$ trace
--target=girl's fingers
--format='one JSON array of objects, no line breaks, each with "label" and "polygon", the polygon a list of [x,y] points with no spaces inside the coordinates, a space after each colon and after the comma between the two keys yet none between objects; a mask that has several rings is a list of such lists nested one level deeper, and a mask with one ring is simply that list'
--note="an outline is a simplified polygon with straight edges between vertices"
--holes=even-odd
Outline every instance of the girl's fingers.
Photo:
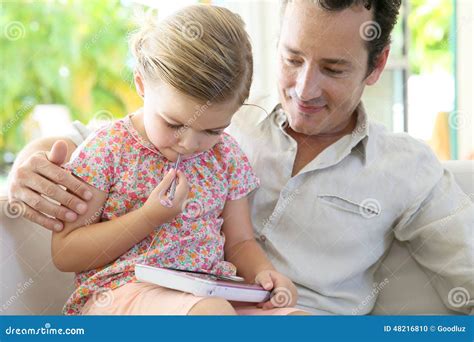
[{"label": "girl's fingers", "polygon": [[186,177],[183,172],[179,171],[177,173],[177,178],[176,197],[182,198],[186,198],[188,194],[189,190],[189,186]]},{"label": "girl's fingers", "polygon": [[275,308],[275,307],[271,301],[268,301],[264,303],[262,307],[263,310],[269,310]]},{"label": "girl's fingers", "polygon": [[255,278],[256,283],[260,284],[264,289],[268,291],[272,289],[273,287],[273,282],[269,272],[262,272],[257,275],[256,280]]},{"label": "girl's fingers", "polygon": [[162,190],[166,190],[170,188],[171,184],[175,178],[176,172],[174,169],[171,169],[164,177],[163,179],[158,186],[159,189]]}]

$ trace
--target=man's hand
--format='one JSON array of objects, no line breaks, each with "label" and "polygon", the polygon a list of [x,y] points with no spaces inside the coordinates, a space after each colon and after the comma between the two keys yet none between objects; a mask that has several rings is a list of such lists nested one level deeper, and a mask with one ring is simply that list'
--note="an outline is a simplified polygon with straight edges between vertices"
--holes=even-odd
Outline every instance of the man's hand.
[{"label": "man's hand", "polygon": [[277,307],[294,307],[297,301],[298,295],[296,287],[290,279],[283,275],[273,270],[265,270],[258,273],[255,279],[256,283],[261,285],[266,290],[272,290],[271,299],[264,303],[260,303],[256,306],[263,308],[265,310]]},{"label": "man's hand", "polygon": [[[13,169],[9,179],[8,192],[9,202],[20,202],[24,205],[24,217],[29,220],[51,230],[60,231],[63,227],[62,221],[73,222],[78,218],[77,214],[84,214],[87,209],[86,201],[91,199],[92,195],[86,183],[80,181],[69,172],[59,166],[65,162],[67,154],[67,145],[65,141],[60,140],[55,142],[50,151],[39,151],[34,153]],[[40,195],[42,194],[62,204],[60,205],[54,204]],[[58,184],[66,187],[68,191],[61,188]],[[48,217],[44,214],[50,215],[55,218]]]}]

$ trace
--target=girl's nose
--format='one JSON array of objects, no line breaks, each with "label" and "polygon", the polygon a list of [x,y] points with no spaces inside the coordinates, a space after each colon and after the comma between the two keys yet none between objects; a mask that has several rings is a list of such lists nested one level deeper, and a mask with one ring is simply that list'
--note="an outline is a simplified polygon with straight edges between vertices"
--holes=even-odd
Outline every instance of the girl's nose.
[{"label": "girl's nose", "polygon": [[187,151],[185,152],[192,153],[198,150],[200,146],[201,145],[199,136],[190,129],[189,129],[181,137],[179,145]]}]

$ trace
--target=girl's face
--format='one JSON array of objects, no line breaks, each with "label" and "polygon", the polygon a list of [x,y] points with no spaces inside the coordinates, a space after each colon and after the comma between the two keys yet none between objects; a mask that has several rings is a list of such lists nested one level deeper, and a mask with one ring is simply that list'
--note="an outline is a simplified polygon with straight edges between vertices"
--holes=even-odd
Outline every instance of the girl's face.
[{"label": "girl's face", "polygon": [[149,140],[168,160],[175,161],[179,153],[185,158],[197,153],[211,149],[218,141],[225,128],[230,125],[231,119],[236,110],[240,107],[235,100],[222,103],[216,103],[209,101],[205,103],[183,94],[164,82],[145,82],[137,73],[135,80],[138,92],[144,98],[143,117],[144,129]]}]

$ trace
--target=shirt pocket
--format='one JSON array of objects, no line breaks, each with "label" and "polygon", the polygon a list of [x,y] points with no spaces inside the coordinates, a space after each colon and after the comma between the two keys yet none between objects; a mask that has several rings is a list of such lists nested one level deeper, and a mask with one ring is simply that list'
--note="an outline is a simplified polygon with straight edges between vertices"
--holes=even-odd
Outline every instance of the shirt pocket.
[{"label": "shirt pocket", "polygon": [[355,214],[363,218],[369,219],[377,217],[381,214],[381,207],[380,203],[376,199],[368,198],[360,202],[340,195],[334,194],[318,194],[317,196],[318,200],[325,204],[349,213]]},{"label": "shirt pocket", "polygon": [[332,237],[332,241],[338,241],[341,253],[345,251],[356,251],[354,255],[364,255],[369,249],[372,255],[381,256],[391,243],[390,224],[391,216],[389,208],[383,207],[385,203],[381,203],[377,200],[369,197],[362,200],[352,198],[346,195],[324,193],[326,194],[318,194],[316,199],[317,205],[316,211],[320,214],[321,220],[319,224],[325,224],[325,235]]}]

